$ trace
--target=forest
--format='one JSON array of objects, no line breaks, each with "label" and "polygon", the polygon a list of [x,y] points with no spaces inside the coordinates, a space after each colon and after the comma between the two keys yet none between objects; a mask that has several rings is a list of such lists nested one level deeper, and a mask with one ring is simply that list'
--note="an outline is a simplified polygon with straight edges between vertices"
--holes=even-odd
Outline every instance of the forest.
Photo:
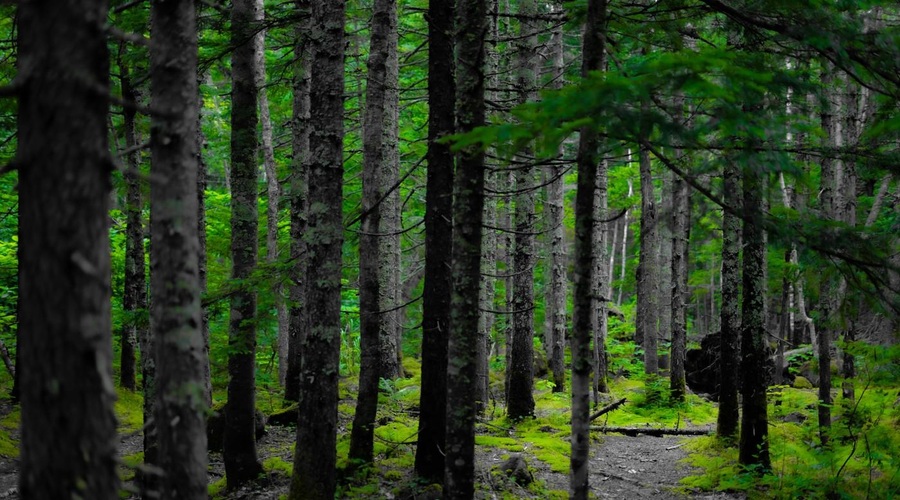
[{"label": "forest", "polygon": [[896,498],[900,493],[900,7],[891,0],[230,0],[0,0],[0,359],[0,498],[45,499],[343,498]]}]

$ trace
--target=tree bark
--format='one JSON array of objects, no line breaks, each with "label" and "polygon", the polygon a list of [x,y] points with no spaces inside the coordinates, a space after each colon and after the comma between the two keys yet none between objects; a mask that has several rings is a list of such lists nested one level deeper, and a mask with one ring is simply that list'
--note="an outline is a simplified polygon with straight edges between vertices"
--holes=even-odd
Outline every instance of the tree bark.
[{"label": "tree bark", "polygon": [[382,177],[386,170],[389,128],[387,102],[388,86],[392,85],[387,77],[387,67],[391,49],[396,53],[396,42],[392,34],[396,32],[396,0],[376,0],[372,20],[365,107],[363,121],[363,183],[362,212],[359,240],[360,367],[358,396],[351,436],[349,459],[368,463],[372,461],[375,418],[377,410],[379,378],[390,378],[383,368],[386,363],[396,364],[396,353],[391,347],[394,338],[392,313],[386,311],[394,301],[394,293],[388,281],[389,275],[400,271],[385,265],[390,262],[387,245],[388,232],[382,218],[383,209],[382,200],[386,193]]},{"label": "tree bark", "polygon": [[[257,94],[254,46],[254,22],[258,17],[255,0],[236,0],[233,4],[231,16],[231,39],[235,47],[232,58],[231,179],[232,279],[238,282],[249,279],[256,266],[258,257],[257,162]],[[230,378],[228,385],[228,402],[225,408],[224,459],[228,489],[232,490],[257,478],[263,471],[258,459],[255,436],[255,374],[257,293],[244,283],[240,287],[232,296],[230,313],[228,370]]]},{"label": "tree bark", "polygon": [[155,417],[159,446],[159,465],[161,469],[161,498],[207,498],[207,476],[206,401],[203,383],[203,368],[207,363],[203,340],[200,302],[197,175],[199,159],[198,127],[197,34],[195,5],[190,2],[156,2],[151,9],[150,71],[153,107],[159,114],[152,118],[151,135],[153,181],[151,189],[151,284],[153,299],[151,306],[151,326],[157,366]]},{"label": "tree bark", "polygon": [[[474,496],[474,451],[475,433],[474,424],[477,407],[475,399],[477,382],[475,353],[472,347],[478,340],[478,301],[479,297],[484,195],[484,153],[478,146],[469,146],[459,151],[453,194],[453,242],[451,267],[453,290],[451,295],[447,374],[446,450],[444,499],[468,499]],[[459,133],[466,133],[485,124],[485,82],[484,73],[485,51],[484,42],[487,35],[487,6],[485,0],[457,0],[456,58],[457,76],[456,113]]]},{"label": "tree bark", "polygon": [[[534,415],[533,379],[534,297],[534,254],[535,210],[534,173],[530,164],[533,160],[531,148],[524,148],[517,157],[516,172],[515,231],[513,261],[512,344],[507,369],[510,373],[507,400],[507,414],[510,419],[517,420]],[[537,4],[532,0],[523,0],[518,7],[520,29],[516,47],[517,69],[516,87],[519,93],[517,97],[519,103],[526,103],[532,97],[536,83],[535,34],[537,30],[533,18],[537,13]]]},{"label": "tree bark", "polygon": [[[687,336],[687,324],[686,311],[690,293],[688,286],[688,268],[690,225],[690,191],[686,180],[679,176],[674,176],[672,184],[672,194],[671,198],[672,214],[670,221],[671,233],[671,254],[670,267],[671,291],[668,298],[670,304],[669,311],[671,315],[670,384],[671,398],[675,401],[683,401],[687,390],[685,376],[685,363]],[[676,112],[680,117],[684,112],[684,96],[676,96],[675,101]],[[685,154],[679,148],[675,153],[680,160]]]},{"label": "tree bark", "polygon": [[342,219],[344,52],[345,1],[341,0],[316,0],[312,3],[310,38],[313,42],[312,71],[310,85],[311,123],[315,125],[310,134],[309,204],[308,229],[305,235],[309,257],[307,272],[307,304],[310,317],[315,317],[301,347],[302,356],[300,378],[299,417],[297,443],[289,499],[334,499],[336,484],[336,448],[338,385],[341,338],[341,278],[343,231]]},{"label": "tree bark", "polygon": [[19,224],[19,339],[20,379],[22,424],[19,493],[23,499],[75,498],[115,499],[118,493],[116,420],[112,409],[115,398],[112,371],[110,300],[109,200],[111,163],[106,124],[109,105],[109,58],[106,35],[107,7],[106,1],[72,1],[27,1],[18,6],[18,66],[23,83],[18,106]]},{"label": "tree bark", "polygon": [[[717,418],[717,435],[727,439],[733,439],[737,436],[739,417],[738,393],[740,356],[740,322],[739,309],[741,229],[741,219],[735,214],[725,209],[723,213],[722,232],[722,301],[720,310],[721,346],[718,369],[719,377],[719,412]],[[723,175],[724,181],[723,198],[726,205],[736,211],[740,209],[740,171],[732,164],[728,164]]]},{"label": "tree bark", "polygon": [[742,189],[744,221],[743,230],[742,324],[741,345],[741,392],[743,407],[740,434],[739,460],[742,465],[759,467],[763,472],[771,468],[768,444],[768,428],[766,390],[768,385],[766,365],[768,355],[765,340],[766,336],[764,306],[766,290],[765,278],[766,250],[763,223],[763,204],[764,176],[751,165],[744,168]]},{"label": "tree bark", "polygon": [[595,193],[595,218],[592,231],[592,262],[594,276],[592,280],[592,329],[594,333],[593,346],[594,365],[593,370],[594,379],[593,388],[595,406],[600,404],[600,393],[608,393],[609,389],[607,380],[608,362],[606,347],[608,316],[606,290],[609,278],[606,272],[606,240],[607,236],[605,220],[607,216],[608,198],[608,161],[604,159],[598,163],[597,182]]},{"label": "tree bark", "polygon": [[290,272],[291,280],[290,288],[288,364],[285,385],[285,400],[289,402],[299,402],[301,347],[309,328],[309,324],[306,287],[308,282],[306,274],[308,255],[305,235],[308,229],[310,140],[310,73],[312,53],[311,42],[308,37],[310,5],[308,0],[299,0],[296,5],[301,18],[295,29],[295,59],[293,71],[292,146],[293,155],[291,163],[290,190],[290,252],[292,263]]},{"label": "tree bark", "polygon": [[[142,218],[143,200],[141,183],[139,182],[140,160],[140,151],[136,151],[136,110],[126,106],[123,110],[123,125],[125,136],[125,147],[130,152],[126,157],[127,170],[124,174],[127,188],[125,209],[126,217],[126,246],[123,306],[126,319],[121,333],[120,368],[120,384],[124,389],[135,390],[136,343],[146,334],[147,326],[145,315],[147,311],[146,288],[146,270],[144,248],[144,228]],[[132,87],[129,67],[121,56],[124,49],[124,42],[121,42],[119,56],[120,82],[123,98],[138,103],[138,92]]]},{"label": "tree bark", "polygon": [[[572,419],[570,497],[577,500],[586,499],[589,492],[589,455],[590,447],[589,424],[589,402],[592,364],[590,344],[593,333],[591,317],[593,312],[590,294],[594,278],[591,245],[591,238],[596,210],[595,203],[599,138],[597,133],[585,126],[580,132],[577,160],[578,179],[575,206],[575,226],[573,310],[573,329],[571,341],[572,363]],[[581,72],[582,77],[587,77],[590,72],[602,69],[606,40],[607,0],[589,0],[583,40],[583,58]]]},{"label": "tree bark", "polygon": [[658,248],[657,227],[658,221],[651,163],[648,149],[644,145],[639,146],[641,194],[640,243],[640,253],[637,274],[637,299],[635,342],[644,348],[645,374],[656,374],[658,370],[657,341],[658,341],[657,320],[658,288],[657,290]]},{"label": "tree bark", "polygon": [[422,389],[420,397],[419,433],[415,461],[415,471],[418,476],[432,483],[440,483],[444,480],[447,404],[447,363],[448,335],[450,327],[451,263],[449,258],[452,246],[452,216],[453,156],[447,144],[437,142],[442,138],[453,133],[455,120],[454,43],[452,37],[454,13],[453,1],[430,0],[428,15],[428,34],[429,48],[428,89],[429,113],[425,221],[425,271],[423,295],[422,352]]}]

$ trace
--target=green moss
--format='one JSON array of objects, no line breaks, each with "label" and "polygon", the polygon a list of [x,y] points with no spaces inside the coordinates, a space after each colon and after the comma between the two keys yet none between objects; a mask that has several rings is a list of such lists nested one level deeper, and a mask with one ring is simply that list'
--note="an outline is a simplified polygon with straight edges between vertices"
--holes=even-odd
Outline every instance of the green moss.
[{"label": "green moss", "polygon": [[141,393],[122,389],[117,390],[117,400],[115,404],[115,411],[119,424],[119,433],[133,433],[140,432],[143,426],[143,397]]},{"label": "green moss", "polygon": [[403,370],[405,374],[408,379],[421,380],[421,365],[420,360],[409,356],[405,356],[402,360],[402,364]]},{"label": "green moss", "polygon": [[221,498],[225,491],[227,485],[225,476],[213,482],[208,485],[208,494],[211,499]]},{"label": "green moss", "polygon": [[476,445],[499,449],[504,449],[513,452],[521,452],[525,450],[519,439],[509,437],[485,435],[476,435],[475,440]]},{"label": "green moss", "polygon": [[134,480],[136,468],[144,463],[144,453],[143,451],[123,456],[121,460],[121,465],[119,468],[119,476],[122,482]]},{"label": "green moss", "polygon": [[0,421],[0,457],[9,458],[15,458],[19,456],[19,442],[13,438],[11,433],[19,428],[21,417],[20,407],[18,405],[13,408],[11,412],[5,416]]},{"label": "green moss", "polygon": [[285,460],[278,456],[273,456],[265,460],[262,463],[264,469],[267,473],[281,475],[289,478],[292,474],[293,468],[293,464]]}]

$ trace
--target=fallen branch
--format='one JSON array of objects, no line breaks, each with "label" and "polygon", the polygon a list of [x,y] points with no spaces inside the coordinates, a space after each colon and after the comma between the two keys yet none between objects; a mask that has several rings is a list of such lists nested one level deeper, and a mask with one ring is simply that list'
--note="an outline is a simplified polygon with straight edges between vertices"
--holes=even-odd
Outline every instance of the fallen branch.
[{"label": "fallen branch", "polygon": [[589,417],[589,422],[593,421],[603,415],[616,409],[622,405],[627,401],[627,398],[623,398],[613,403],[608,405],[602,409],[595,413]]},{"label": "fallen branch", "polygon": [[705,429],[672,429],[660,428],[638,427],[622,427],[592,426],[589,430],[607,433],[621,433],[633,437],[641,434],[658,437],[666,435],[709,435],[712,431]]}]

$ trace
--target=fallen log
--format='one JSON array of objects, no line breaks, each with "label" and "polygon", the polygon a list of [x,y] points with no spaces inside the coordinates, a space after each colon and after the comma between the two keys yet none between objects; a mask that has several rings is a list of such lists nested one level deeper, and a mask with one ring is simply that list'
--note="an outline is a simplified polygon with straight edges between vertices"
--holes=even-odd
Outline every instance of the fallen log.
[{"label": "fallen log", "polygon": [[589,422],[594,420],[607,413],[616,409],[622,405],[627,401],[627,398],[623,398],[608,405],[602,409],[595,413],[589,417]]},{"label": "fallen log", "polygon": [[607,433],[619,433],[634,437],[640,434],[658,437],[666,435],[680,435],[684,436],[691,435],[709,435],[713,431],[706,429],[672,429],[662,428],[640,427],[618,427],[596,426],[591,426],[589,430]]}]

